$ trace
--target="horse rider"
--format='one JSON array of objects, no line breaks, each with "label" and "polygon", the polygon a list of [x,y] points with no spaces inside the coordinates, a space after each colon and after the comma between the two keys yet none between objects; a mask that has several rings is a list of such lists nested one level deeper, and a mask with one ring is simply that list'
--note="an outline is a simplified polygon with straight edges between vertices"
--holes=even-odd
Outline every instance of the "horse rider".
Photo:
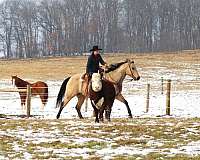
[{"label": "horse rider", "polygon": [[86,74],[85,73],[82,77],[82,79],[85,79],[85,75],[89,75],[88,76],[88,80],[86,90],[88,90],[87,87],[88,89],[89,82],[91,78],[93,73],[98,73],[101,69],[99,65],[100,64],[101,64],[105,67],[107,67],[107,64],[103,59],[99,53],[99,50],[103,50],[97,47],[99,46],[96,45],[94,46],[93,47],[90,51],[91,53],[92,54],[88,57],[86,69]]},{"label": "horse rider", "polygon": [[86,70],[86,73],[88,73],[90,77],[91,77],[93,73],[98,73],[98,72],[100,69],[99,63],[105,66],[106,68],[107,64],[103,59],[99,53],[99,50],[103,50],[97,47],[99,46],[92,46],[94,47],[90,50],[91,54],[88,58]]}]

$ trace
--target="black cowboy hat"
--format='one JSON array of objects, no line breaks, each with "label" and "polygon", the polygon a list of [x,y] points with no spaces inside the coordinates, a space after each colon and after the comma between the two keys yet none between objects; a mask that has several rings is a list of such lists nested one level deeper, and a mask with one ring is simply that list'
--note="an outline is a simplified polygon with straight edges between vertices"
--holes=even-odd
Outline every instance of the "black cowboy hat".
[{"label": "black cowboy hat", "polygon": [[93,46],[93,48],[89,50],[92,51],[103,50],[97,47],[99,46]]}]

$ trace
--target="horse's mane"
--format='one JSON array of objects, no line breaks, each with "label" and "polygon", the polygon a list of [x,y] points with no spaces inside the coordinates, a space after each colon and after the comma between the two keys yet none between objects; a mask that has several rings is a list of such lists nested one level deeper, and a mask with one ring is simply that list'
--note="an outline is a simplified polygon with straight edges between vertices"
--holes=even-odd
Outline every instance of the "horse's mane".
[{"label": "horse's mane", "polygon": [[122,65],[128,62],[128,60],[122,62],[111,64],[109,65],[105,72],[108,73],[117,69],[118,68]]},{"label": "horse's mane", "polygon": [[[15,85],[19,87],[22,86],[26,85],[25,86],[28,84],[30,84],[30,83],[22,79],[17,76],[13,76],[13,77],[15,80]],[[21,86],[18,86],[19,85]]]}]

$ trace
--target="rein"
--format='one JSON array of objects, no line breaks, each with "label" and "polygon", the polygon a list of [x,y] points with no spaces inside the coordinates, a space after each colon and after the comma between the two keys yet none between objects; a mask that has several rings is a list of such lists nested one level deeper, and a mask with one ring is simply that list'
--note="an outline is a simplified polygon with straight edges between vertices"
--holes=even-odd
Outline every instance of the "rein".
[{"label": "rein", "polygon": [[[115,82],[115,79],[114,81],[110,75],[109,78],[110,80],[111,78],[111,81],[106,78],[106,73],[104,68],[104,70],[103,74],[104,72],[103,76],[105,80],[110,82],[111,83],[115,85],[118,85],[119,82]],[[128,61],[128,66],[130,70],[132,78],[133,77],[135,77],[133,73],[133,71],[130,64],[131,64],[129,59]],[[133,78],[128,80],[127,81],[127,82],[131,82],[135,79]],[[107,72],[107,74],[108,74],[108,73]]]}]

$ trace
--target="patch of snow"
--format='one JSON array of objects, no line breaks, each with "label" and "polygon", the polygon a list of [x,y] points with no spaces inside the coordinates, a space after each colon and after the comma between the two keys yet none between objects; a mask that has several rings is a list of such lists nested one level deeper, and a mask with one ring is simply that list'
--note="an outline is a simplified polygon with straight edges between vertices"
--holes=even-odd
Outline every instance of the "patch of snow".
[{"label": "patch of snow", "polygon": [[122,147],[114,148],[105,148],[97,151],[97,155],[98,154],[102,156],[111,156],[116,154],[121,155],[130,155],[128,156],[133,155],[146,155],[150,153],[155,151],[155,149],[145,148],[147,149],[141,149],[132,147],[128,147],[120,146]]},{"label": "patch of snow", "polygon": [[180,148],[180,151],[185,152],[183,153],[188,154],[192,156],[195,156],[200,154],[200,141],[195,141],[197,142],[192,142],[188,144],[186,145],[188,146],[184,146]]},{"label": "patch of snow", "polygon": [[[141,87],[139,82],[134,83],[133,90],[139,86],[139,88],[144,88],[139,92],[134,92],[128,93],[128,91],[133,88],[126,87],[126,82],[124,86],[123,94],[128,102],[133,115],[133,116],[138,117],[153,117],[162,116],[166,114],[166,95],[160,93],[162,92],[154,91],[150,92],[149,108],[149,112],[146,114],[146,85],[141,85]],[[199,108],[200,100],[200,90],[192,90],[190,91],[176,91],[172,92],[171,97],[171,115],[175,117],[200,117],[200,106]],[[41,102],[39,97],[33,97],[31,101],[31,115],[35,115],[47,119],[55,119],[58,112],[59,108],[55,108],[56,100],[59,89],[62,82],[60,81],[48,81],[49,89],[49,100],[43,111],[41,108]],[[21,109],[19,94],[17,93],[2,93],[1,91],[0,96],[1,96],[0,101],[0,113],[8,115],[22,115],[26,114],[26,111]],[[78,118],[77,112],[75,108],[77,102],[77,98],[75,97],[66,105],[61,114],[61,119],[69,118]],[[122,102],[115,100],[114,104],[112,109],[111,118],[127,118],[128,114],[126,107]],[[81,109],[82,113],[84,117],[91,117],[93,110],[91,105],[88,100],[88,105],[87,112],[85,112],[85,101]],[[8,88],[8,87],[12,88],[11,82],[9,80],[0,81],[0,88]],[[131,82],[127,82],[127,86],[128,84]]]}]

